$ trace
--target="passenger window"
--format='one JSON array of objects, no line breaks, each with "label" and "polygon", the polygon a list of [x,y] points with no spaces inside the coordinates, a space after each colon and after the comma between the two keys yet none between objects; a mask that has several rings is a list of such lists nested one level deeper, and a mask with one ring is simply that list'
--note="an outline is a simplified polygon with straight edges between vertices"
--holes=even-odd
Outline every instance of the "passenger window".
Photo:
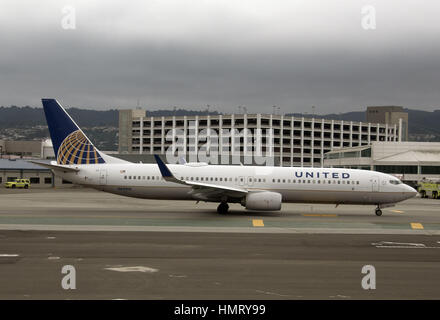
[{"label": "passenger window", "polygon": [[129,179],[132,179],[132,176],[129,176]]},{"label": "passenger window", "polygon": [[124,179],[127,179],[127,176],[124,176]]}]

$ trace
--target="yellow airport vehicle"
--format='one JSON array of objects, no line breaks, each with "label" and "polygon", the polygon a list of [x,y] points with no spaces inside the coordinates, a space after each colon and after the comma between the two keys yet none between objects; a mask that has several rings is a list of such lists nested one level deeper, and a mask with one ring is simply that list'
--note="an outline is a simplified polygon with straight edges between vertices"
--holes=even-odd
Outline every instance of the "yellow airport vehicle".
[{"label": "yellow airport vehicle", "polygon": [[420,194],[422,198],[427,198],[440,199],[440,182],[426,181],[422,181],[418,183],[418,191]]},{"label": "yellow airport vehicle", "polygon": [[10,181],[5,183],[5,187],[8,188],[22,188],[27,189],[30,187],[30,183],[29,179],[15,179],[14,181]]}]

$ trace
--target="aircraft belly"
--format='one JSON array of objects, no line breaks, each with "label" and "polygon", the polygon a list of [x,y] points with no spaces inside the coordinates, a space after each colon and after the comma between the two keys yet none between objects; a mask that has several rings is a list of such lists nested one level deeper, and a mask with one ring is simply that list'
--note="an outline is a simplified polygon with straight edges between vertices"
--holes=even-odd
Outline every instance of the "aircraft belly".
[{"label": "aircraft belly", "polygon": [[395,202],[393,195],[377,192],[355,191],[330,191],[300,190],[285,190],[283,191],[279,191],[282,195],[283,202],[290,203],[308,203],[353,204],[374,204]]},{"label": "aircraft belly", "polygon": [[169,200],[189,200],[193,198],[188,193],[191,188],[185,187],[172,187],[172,188],[152,186],[129,186],[131,187],[123,186],[99,186],[96,188],[103,191],[125,196],[148,199]]}]

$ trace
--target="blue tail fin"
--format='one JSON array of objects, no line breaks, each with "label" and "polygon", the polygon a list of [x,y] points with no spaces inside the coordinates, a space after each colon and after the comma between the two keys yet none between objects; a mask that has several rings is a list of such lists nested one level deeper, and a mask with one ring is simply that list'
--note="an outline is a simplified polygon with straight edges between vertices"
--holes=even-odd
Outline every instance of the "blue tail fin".
[{"label": "blue tail fin", "polygon": [[98,150],[93,145],[83,132],[72,119],[61,105],[54,99],[42,99],[43,106],[57,161],[58,164],[91,164],[106,163]]}]

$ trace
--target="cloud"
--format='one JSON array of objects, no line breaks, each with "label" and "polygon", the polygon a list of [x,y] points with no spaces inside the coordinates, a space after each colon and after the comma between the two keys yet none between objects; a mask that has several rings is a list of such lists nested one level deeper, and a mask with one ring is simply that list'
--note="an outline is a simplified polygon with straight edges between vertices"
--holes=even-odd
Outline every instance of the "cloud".
[{"label": "cloud", "polygon": [[[235,112],[238,105],[246,106],[249,112],[271,112],[273,105],[280,106],[283,112],[305,112],[315,106],[318,113],[338,112],[364,109],[366,105],[392,104],[427,109],[438,108],[440,95],[436,86],[440,79],[438,34],[440,30],[436,15],[440,6],[436,1],[379,1],[264,1],[159,0],[151,1],[104,1],[100,2],[80,1],[23,1],[2,1],[0,12],[0,37],[2,44],[0,55],[0,83],[1,105],[40,105],[40,97],[55,97],[68,106],[99,108],[136,106],[138,98],[142,106],[152,109],[176,106],[204,108],[207,104],[221,112]],[[368,4],[376,7],[378,29],[366,31],[361,28],[361,7]],[[62,7],[71,4],[76,10],[76,30],[61,29]]]}]

